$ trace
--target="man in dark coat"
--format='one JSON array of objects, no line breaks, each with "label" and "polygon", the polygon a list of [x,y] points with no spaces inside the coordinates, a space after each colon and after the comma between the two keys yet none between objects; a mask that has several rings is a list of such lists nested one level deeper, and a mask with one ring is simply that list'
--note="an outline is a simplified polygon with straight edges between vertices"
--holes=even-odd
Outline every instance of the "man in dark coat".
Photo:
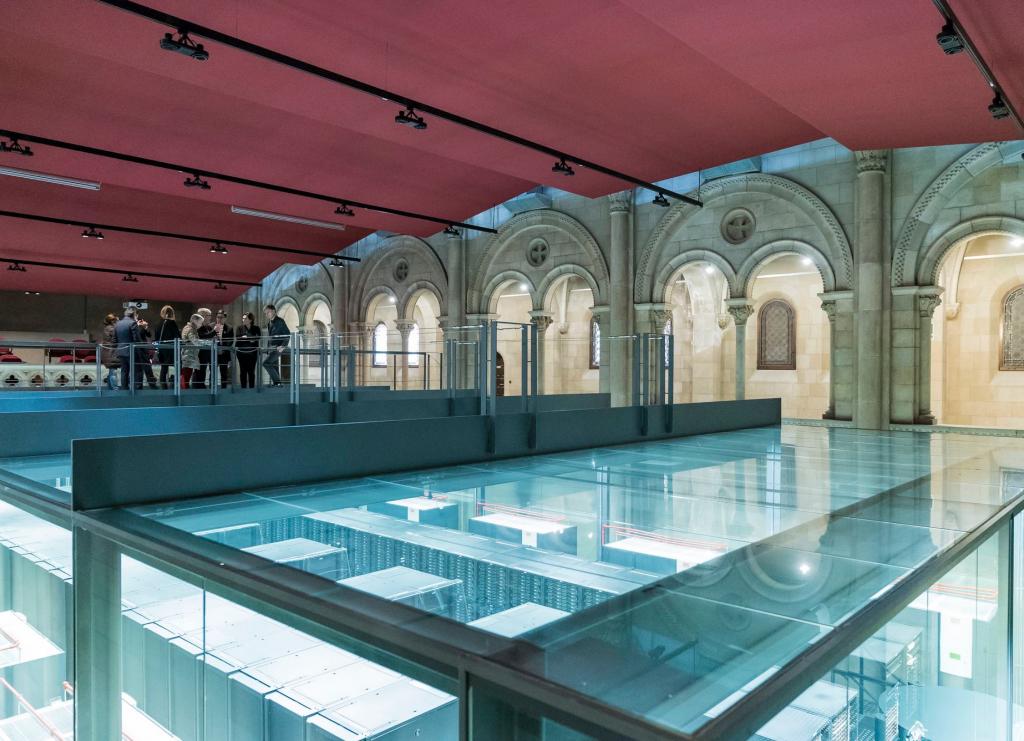
[{"label": "man in dark coat", "polygon": [[267,321],[268,353],[262,365],[269,375],[272,386],[277,387],[282,386],[279,366],[281,356],[289,343],[290,331],[284,320],[277,313],[276,308],[273,304],[269,304],[264,307],[264,313]]}]

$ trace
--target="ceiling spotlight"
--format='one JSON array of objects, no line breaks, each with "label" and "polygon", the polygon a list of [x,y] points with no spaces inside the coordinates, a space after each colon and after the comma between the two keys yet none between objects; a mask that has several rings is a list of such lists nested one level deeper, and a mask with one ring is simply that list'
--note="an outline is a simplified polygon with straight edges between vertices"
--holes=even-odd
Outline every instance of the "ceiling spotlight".
[{"label": "ceiling spotlight", "polygon": [[95,227],[90,226],[83,230],[81,234],[81,238],[88,238],[92,239],[103,240],[104,236],[102,232],[98,231]]},{"label": "ceiling spotlight", "polygon": [[329,263],[331,267],[344,267],[344,262],[341,258],[337,257],[331,258]]},{"label": "ceiling spotlight", "polygon": [[443,231],[443,233],[451,237],[456,237],[460,236],[459,230],[453,225],[448,225]]},{"label": "ceiling spotlight", "polygon": [[814,263],[810,257],[805,256],[801,258],[801,263],[805,266],[810,266]]},{"label": "ceiling spotlight", "polygon": [[671,205],[668,199],[661,193],[657,193],[655,197],[652,201],[653,204],[662,207],[668,207]]},{"label": "ceiling spotlight", "polygon": [[559,173],[565,176],[573,176],[575,173],[573,168],[566,162],[565,158],[562,158],[552,166],[552,172]]},{"label": "ceiling spotlight", "polygon": [[389,296],[388,298],[388,302],[391,304],[395,304],[396,303],[396,299],[395,296]]},{"label": "ceiling spotlight", "polygon": [[18,262],[14,262],[8,266],[8,271],[24,272],[28,272],[26,268]]},{"label": "ceiling spotlight", "polygon": [[29,291],[27,290],[23,293],[28,296],[38,296],[42,294],[38,291]]},{"label": "ceiling spotlight", "polygon": [[204,49],[203,44],[194,42],[190,38],[187,31],[179,29],[177,38],[176,40],[171,32],[166,33],[159,43],[161,48],[165,50],[175,52],[191,58],[197,61],[206,61],[209,57],[209,53]]},{"label": "ceiling spotlight", "polygon": [[704,269],[705,273],[710,275],[714,273],[715,269],[712,265],[706,265]]},{"label": "ceiling spotlight", "polygon": [[186,178],[183,183],[185,187],[192,188],[199,188],[205,190],[210,190],[211,187],[207,181],[202,179],[198,174],[193,174],[192,178]]},{"label": "ceiling spotlight", "polygon": [[416,114],[412,107],[408,106],[404,111],[400,111],[395,117],[395,122],[408,127],[419,130],[423,130],[427,129],[427,124],[421,115]]},{"label": "ceiling spotlight", "polygon": [[228,255],[228,249],[218,242],[210,246],[209,252],[213,254]]},{"label": "ceiling spotlight", "polygon": [[951,22],[947,22],[942,28],[936,37],[937,42],[945,54],[952,55],[963,52],[965,48],[963,40]]},{"label": "ceiling spotlight", "polygon": [[334,213],[341,216],[346,216],[350,217],[354,216],[354,211],[345,203],[340,204],[342,205],[337,206]]},{"label": "ceiling spotlight", "polygon": [[18,154],[24,156],[34,156],[33,152],[29,146],[21,145],[17,138],[11,137],[9,142],[0,142],[0,152]]},{"label": "ceiling spotlight", "polygon": [[130,273],[126,273],[122,278],[123,282],[135,283],[139,282],[138,278]]},{"label": "ceiling spotlight", "polygon": [[519,290],[524,291],[529,291],[529,286],[526,282],[521,282],[519,285]]},{"label": "ceiling spotlight", "polygon": [[218,282],[214,284],[213,288],[216,290],[227,290],[227,286],[222,282],[218,281]]},{"label": "ceiling spotlight", "polygon": [[1009,115],[1009,109],[999,93],[997,93],[988,107],[988,109],[993,118],[997,120],[1007,118]]}]

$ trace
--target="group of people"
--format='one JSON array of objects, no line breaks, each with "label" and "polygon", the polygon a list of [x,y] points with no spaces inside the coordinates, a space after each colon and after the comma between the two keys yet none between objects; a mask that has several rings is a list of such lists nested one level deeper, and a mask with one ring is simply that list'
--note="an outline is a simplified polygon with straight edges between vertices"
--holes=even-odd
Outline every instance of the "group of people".
[{"label": "group of people", "polygon": [[[271,386],[281,386],[280,359],[290,340],[290,330],[271,303],[263,308],[267,323],[265,337],[252,312],[243,313],[241,325],[235,328],[226,323],[227,314],[221,309],[215,313],[205,308],[198,309],[182,327],[178,325],[174,308],[168,305],[160,310],[161,319],[154,332],[134,307],[127,307],[119,320],[112,312],[105,317],[102,361],[109,372],[106,380],[110,389],[129,389],[134,365],[134,387],[142,388],[144,379],[151,389],[167,389],[177,382],[182,389],[207,388],[207,382],[214,383],[211,371],[215,367],[221,389],[232,383],[232,364],[237,361],[241,388],[255,388],[256,368],[261,352],[265,353],[262,365],[269,377]],[[179,346],[179,367],[175,378],[175,340]],[[159,382],[154,374],[153,363],[160,364]]]}]

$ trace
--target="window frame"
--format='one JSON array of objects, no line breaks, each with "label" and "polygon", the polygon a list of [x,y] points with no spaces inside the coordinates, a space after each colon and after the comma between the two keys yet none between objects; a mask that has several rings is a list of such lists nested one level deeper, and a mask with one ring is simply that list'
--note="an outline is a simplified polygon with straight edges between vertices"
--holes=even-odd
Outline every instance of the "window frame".
[{"label": "window frame", "polygon": [[[1019,312],[1024,313],[1024,284],[1011,288],[1003,297],[999,326],[1000,330],[999,339],[999,361],[998,370],[1009,372],[1024,371],[1024,354],[1019,358],[1009,358],[1007,352],[1010,327],[1008,322],[1011,318],[1007,310],[1011,302],[1020,304]],[[1024,319],[1020,322],[1024,325]]]},{"label": "window frame", "polygon": [[[420,353],[420,328],[418,323],[414,322],[409,330],[407,345],[407,349],[409,353]],[[414,368],[420,367],[420,357],[416,354],[411,354],[407,356],[407,362],[409,367]]]},{"label": "window frame", "polygon": [[596,370],[600,369],[601,353],[601,331],[600,324],[595,316],[590,316],[590,327],[589,348],[588,352],[589,358],[589,369]]},{"label": "window frame", "polygon": [[[795,310],[789,302],[781,298],[774,298],[765,302],[758,310],[757,363],[757,370],[796,370],[796,315]],[[787,320],[788,355],[786,361],[774,361],[766,359],[765,326],[769,311],[778,307],[785,309]]]},{"label": "window frame", "polygon": [[[386,368],[388,364],[387,361],[387,327],[384,321],[378,321],[372,333],[371,348],[372,353],[371,357],[372,367],[377,368]],[[383,327],[383,349],[378,348],[378,342],[379,338],[378,333]]]}]

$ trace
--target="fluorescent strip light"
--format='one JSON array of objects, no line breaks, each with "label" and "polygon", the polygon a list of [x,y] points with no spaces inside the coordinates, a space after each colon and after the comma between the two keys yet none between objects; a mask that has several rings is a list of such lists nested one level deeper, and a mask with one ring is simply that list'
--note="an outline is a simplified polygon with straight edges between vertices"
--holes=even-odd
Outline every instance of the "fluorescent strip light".
[{"label": "fluorescent strip light", "polygon": [[1017,257],[1018,258],[1024,256],[1024,253],[1020,252],[1016,252],[1012,253],[1002,253],[998,254],[976,255],[963,257],[964,261],[993,259]]},{"label": "fluorescent strip light", "polygon": [[766,279],[771,278],[776,278],[791,277],[809,275],[818,275],[818,273],[813,271],[809,271],[807,272],[798,272],[775,274],[765,274],[757,276],[757,278],[762,278]]},{"label": "fluorescent strip light", "polygon": [[267,219],[292,223],[340,231],[344,231],[346,226],[341,224],[310,219],[271,212],[250,209],[243,207],[231,206],[231,212],[235,214],[245,215]]},{"label": "fluorescent strip light", "polygon": [[101,183],[80,180],[44,173],[37,172],[2,166],[0,166],[0,175],[15,177],[42,182],[95,191],[99,191],[101,187]]}]

